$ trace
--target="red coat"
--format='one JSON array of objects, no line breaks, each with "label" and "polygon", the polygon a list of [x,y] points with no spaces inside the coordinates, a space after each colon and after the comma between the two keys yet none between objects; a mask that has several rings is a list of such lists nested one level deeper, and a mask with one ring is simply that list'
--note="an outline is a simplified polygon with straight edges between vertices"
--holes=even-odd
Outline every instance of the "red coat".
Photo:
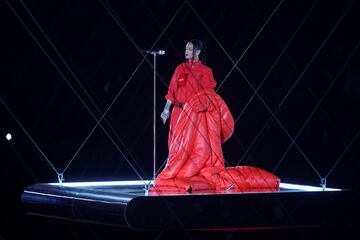
[{"label": "red coat", "polygon": [[168,142],[169,150],[172,139],[175,125],[182,110],[183,105],[193,96],[201,91],[206,89],[210,90],[214,90],[217,84],[213,76],[212,69],[205,65],[200,61],[193,62],[188,60],[188,62],[182,63],[177,66],[173,75],[171,79],[167,95],[165,97],[166,99],[171,101],[175,106],[172,111],[170,121],[170,129],[169,133]]},{"label": "red coat", "polygon": [[170,84],[169,90],[166,98],[175,103],[171,116],[169,138],[168,142],[169,148],[169,154],[167,163],[164,169],[157,177],[155,181],[155,188],[150,189],[154,192],[172,191],[173,192],[200,191],[204,190],[209,191],[223,191],[230,188],[233,191],[251,191],[263,189],[274,191],[279,188],[279,180],[276,176],[261,169],[253,167],[245,166],[230,168],[225,168],[222,148],[222,144],[232,135],[234,128],[234,121],[231,113],[222,98],[216,94],[214,90],[216,83],[213,77],[211,69],[200,62],[194,63],[184,63],[179,65],[176,69]]},{"label": "red coat", "polygon": [[201,61],[194,62],[188,61],[177,66],[173,75],[171,79],[169,89],[167,95],[164,97],[169,100],[174,104],[185,104],[193,95],[197,94],[200,90],[211,89],[215,89],[216,85],[216,82],[213,76],[211,68],[207,66],[202,64]]}]

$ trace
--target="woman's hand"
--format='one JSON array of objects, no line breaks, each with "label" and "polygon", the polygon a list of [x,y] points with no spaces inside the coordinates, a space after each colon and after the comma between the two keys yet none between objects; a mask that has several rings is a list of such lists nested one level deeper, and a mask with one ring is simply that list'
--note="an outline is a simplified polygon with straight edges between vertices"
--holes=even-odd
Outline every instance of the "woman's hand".
[{"label": "woman's hand", "polygon": [[171,104],[172,104],[170,100],[167,100],[167,101],[164,108],[163,112],[161,113],[161,117],[163,121],[163,124],[165,124],[167,119],[170,117],[170,108]]},{"label": "woman's hand", "polygon": [[162,113],[161,112],[161,117],[163,121],[163,124],[165,124],[167,119],[168,119],[170,115],[170,111],[168,109],[164,109]]}]

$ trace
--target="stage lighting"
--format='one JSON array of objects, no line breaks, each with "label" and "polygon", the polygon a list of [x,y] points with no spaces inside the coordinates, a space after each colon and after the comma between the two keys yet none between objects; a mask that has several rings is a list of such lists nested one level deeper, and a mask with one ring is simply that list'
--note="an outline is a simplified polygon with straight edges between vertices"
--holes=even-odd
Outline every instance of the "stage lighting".
[{"label": "stage lighting", "polygon": [[9,133],[7,133],[6,136],[5,136],[8,141],[10,141],[12,139],[12,135]]}]

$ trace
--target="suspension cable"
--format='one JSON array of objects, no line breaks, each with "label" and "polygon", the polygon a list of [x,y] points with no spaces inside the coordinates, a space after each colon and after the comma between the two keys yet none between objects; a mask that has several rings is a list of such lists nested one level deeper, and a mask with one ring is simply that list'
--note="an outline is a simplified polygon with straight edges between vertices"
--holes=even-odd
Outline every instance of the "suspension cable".
[{"label": "suspension cable", "polygon": [[[264,78],[259,85],[255,91],[252,95],[247,103],[241,112],[238,116],[235,121],[235,125],[237,123],[249,105],[252,100],[259,90],[272,71],[291,43],[295,37],[310,15],[318,1],[315,1],[314,3],[308,11],[303,19],[283,49],[266,74]],[[272,118],[269,118],[262,128],[258,133],[243,155],[238,162],[238,164],[240,164],[253,146],[257,141],[258,139],[262,134],[265,129],[269,126],[272,121]],[[273,113],[276,114],[279,112],[279,109],[278,109]]]},{"label": "suspension cable", "polygon": [[[268,23],[269,22],[280,7],[284,1],[285,0],[281,0],[277,6],[257,33],[248,46],[236,62],[235,64],[234,62],[230,56],[226,51],[215,37],[212,33],[212,35],[214,38],[218,43],[223,50],[234,65],[231,69],[227,75],[218,87],[216,91],[218,91],[225,82],[234,69],[237,68],[237,65],[244,56],[248,50],[252,45],[263,30]],[[208,27],[206,27],[208,30],[209,31]],[[205,24],[204,22],[203,24]]]},{"label": "suspension cable", "polygon": [[[39,47],[48,58],[49,60],[62,77],[69,85],[70,87],[78,97],[79,99],[82,103],[94,117],[96,120],[96,118],[92,113],[81,97],[79,95],[73,88],[63,73],[57,65],[53,60],[42,46],[34,35],[26,25],[21,18],[9,3],[5,0],[9,7],[13,12],[26,30],[37,44]],[[57,171],[56,171],[58,178],[59,182],[62,182],[63,178],[63,175],[64,171],[60,173]],[[141,176],[132,165],[131,166],[135,171],[135,172],[142,180]],[[121,150],[120,153],[124,156],[125,160],[127,160],[128,161],[122,152]],[[65,167],[67,168],[69,165],[69,164]],[[53,165],[51,164],[50,164],[51,166]]]},{"label": "suspension cable", "polygon": [[360,128],[351,140],[347,147],[344,150],[337,160],[333,166],[326,175],[325,178],[325,179],[328,178],[328,177],[332,172],[340,161],[348,151],[352,145],[359,136],[360,134]]},{"label": "suspension cable", "polygon": [[[312,63],[323,47],[335,30],[340,23],[346,15],[353,4],[354,0],[347,8],[343,14],[334,26],[330,32],[317,50],[314,54],[309,62],[301,73],[287,93],[278,106],[276,110],[277,113],[280,109],[280,108],[292,91],[302,78],[304,74]],[[297,148],[304,157],[305,159],[317,174],[321,179],[321,176],[316,169],[315,169],[310,161],[302,151],[297,144],[289,134],[287,133],[288,135],[294,143]],[[274,118],[279,124],[279,126],[283,128],[283,130],[285,130],[280,122],[277,118],[275,114],[271,114],[273,115],[269,118],[268,122]],[[262,98],[258,95],[259,99],[262,100]]]},{"label": "suspension cable", "polygon": [[270,68],[266,74],[264,78],[258,86],[255,91],[250,98],[243,109],[238,116],[235,121],[236,124],[240,118],[243,114],[256,94],[262,86],[265,81],[270,75],[270,74],[279,61],[280,59],[288,48],[290,44],[291,44],[298,32],[302,27],[311,13],[314,8],[318,2],[318,0],[314,2],[314,3],[308,11],[303,19],[295,31],[292,36],[287,43],[283,48],[281,52]]},{"label": "suspension cable", "polygon": [[46,161],[51,167],[55,172],[57,175],[58,173],[58,171],[57,170],[38,145],[28,132],[23,126],[16,116],[15,115],[8,106],[3,100],[0,96],[0,100],[4,107],[5,107],[12,117],[17,123],[29,139],[34,145],[36,148],[40,153]]},{"label": "suspension cable", "polygon": [[[121,25],[120,19],[114,10],[111,6],[107,1],[108,0],[99,0],[108,13],[113,19],[122,31],[132,43],[137,50],[145,59],[152,68],[154,68],[154,67],[150,61],[145,57],[149,54],[144,54],[143,52],[138,46],[130,35],[126,30],[123,25],[122,23]],[[184,1],[177,10],[169,22],[162,31],[158,37],[154,42],[150,49],[154,49],[153,48],[157,43],[168,28],[183,7],[185,3]],[[157,75],[166,87],[168,87],[167,83],[166,83],[158,72],[156,72]]]},{"label": "suspension cable", "polygon": [[[132,74],[122,88],[115,97],[106,110],[102,115],[95,125],[92,130],[88,135],[85,140],[81,145],[73,157],[63,171],[64,173],[66,170],[70,165],[78,153],[92,134],[102,120],[125,88],[137,71],[144,61],[144,60],[148,61],[146,57],[147,53],[145,56],[142,52],[138,47],[134,41],[130,36],[125,30],[114,13],[111,11],[113,11],[110,5],[108,6],[101,0],[100,1],[108,12],[113,18],[129,39],[143,56],[142,60],[141,61],[133,72]],[[129,161],[125,158],[134,170],[143,181],[143,179],[142,178],[133,167]],[[161,34],[154,44],[155,45],[158,40],[161,36]],[[176,17],[174,15],[171,21]],[[166,29],[163,30],[162,34],[164,33]],[[169,23],[166,28],[171,24]],[[177,14],[179,11],[178,9]]]},{"label": "suspension cable", "polygon": [[[63,63],[79,85],[88,98],[99,113],[101,114],[101,111],[88,92],[82,84],[76,75],[59,52],[56,47],[42,28],[28,8],[23,1],[24,0],[20,0],[21,3],[27,12],[40,30],[52,47]],[[94,113],[93,113],[85,102],[76,91],[70,82],[66,77],[65,81],[70,87],[85,107],[96,121],[97,121],[97,119]],[[139,168],[139,165],[135,158],[132,155],[129,150],[126,146],[121,140],[121,139],[114,129],[105,117],[105,121],[114,135],[115,135],[120,142],[128,153],[130,154],[137,165]],[[125,159],[126,158],[125,156],[118,145],[116,144],[114,140],[109,134],[103,126],[101,123],[100,125],[102,129],[114,145],[122,155]],[[63,170],[61,174],[65,174]],[[76,153],[76,155],[79,151],[79,148]],[[61,179],[64,176],[60,176]]]},{"label": "suspension cable", "polygon": [[[360,41],[359,41],[346,60],[339,71],[338,72],[320,99],[306,120],[303,125],[295,136],[294,141],[296,141],[303,131],[305,127],[309,122],[312,117],[319,107],[325,98],[326,97],[336,81],[342,73],[345,68],[355,52],[358,48],[360,44]],[[283,155],[277,164],[274,168],[272,172],[275,172],[293,145],[293,143],[291,143],[288,147]]]},{"label": "suspension cable", "polygon": [[[95,130],[99,125],[104,118],[105,116],[113,105],[114,103],[121,94],[127,85],[128,84],[144,61],[144,57],[140,62],[137,67],[132,74],[118,93],[108,107],[97,121],[95,125],[90,132],[78,149],[74,155],[64,169],[62,173],[64,173],[71,164],[84,145],[90,137]],[[125,156],[122,152],[121,153],[126,161],[128,162],[130,166],[142,181],[144,181],[140,174],[138,172],[131,163]]]},{"label": "suspension cable", "polygon": [[[220,42],[212,32],[201,17],[193,7],[190,3],[189,1],[185,0],[190,8],[200,21],[202,24],[217,43],[226,55],[232,62],[234,66],[230,71],[225,78],[217,88],[216,92],[218,92],[220,88],[225,81],[236,66],[233,60],[226,50],[222,45]],[[237,63],[240,61],[247,51],[255,41],[272,17],[276,12],[279,8],[283,1],[283,0],[277,5],[277,6],[264,24],[252,40],[246,49],[238,60]],[[240,140],[234,135],[234,137],[237,143],[244,149],[244,147]]]},{"label": "suspension cable", "polygon": [[[238,61],[235,63],[228,53],[227,55],[232,62],[233,62],[234,66],[231,70],[231,71],[236,67],[237,69],[244,78],[249,85],[254,91],[258,97],[264,105],[269,112],[270,112],[272,116],[271,118],[274,118],[285,133],[290,139],[293,143],[293,139],[289,132],[286,129],[272,111],[263,99],[259,94],[255,92],[255,88],[254,87],[247,78],[242,71],[238,68],[237,64],[239,61],[244,55],[245,54],[242,54]],[[318,172],[314,167],[313,165],[304,153],[297,144],[298,143],[294,143],[296,147],[316,173],[321,178],[320,174]],[[269,22],[269,21],[276,11],[280,6],[283,1],[281,1],[266,22],[266,23]],[[260,30],[256,36],[257,37],[261,31]],[[261,28],[261,30],[263,29],[265,25]],[[225,52],[227,51],[222,47]],[[238,162],[236,165],[237,165],[240,163]],[[203,20],[202,23],[204,24]],[[207,28],[208,30],[210,29],[208,28]],[[253,42],[252,40],[251,44]],[[246,48],[249,49],[249,48],[250,47]],[[229,76],[229,75],[230,74],[226,75]]]}]

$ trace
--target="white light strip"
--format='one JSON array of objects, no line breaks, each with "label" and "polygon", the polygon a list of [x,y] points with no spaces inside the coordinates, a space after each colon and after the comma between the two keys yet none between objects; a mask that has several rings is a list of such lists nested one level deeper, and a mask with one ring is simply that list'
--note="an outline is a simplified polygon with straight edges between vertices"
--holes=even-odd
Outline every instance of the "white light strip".
[{"label": "white light strip", "polygon": [[321,187],[310,186],[304,185],[293,184],[285,183],[280,183],[280,188],[287,189],[299,190],[308,191],[341,191],[341,189],[330,188],[326,188],[324,189]]},{"label": "white light strip", "polygon": [[[58,198],[65,199],[78,200],[82,201],[95,202],[99,202],[109,204],[114,204],[114,202],[107,201],[101,200],[97,200],[89,198],[79,197],[68,196],[62,195],[53,194],[43,193],[31,191],[23,191],[26,193],[34,195],[38,195],[42,196]],[[115,203],[125,205],[128,203],[123,203],[118,201]],[[121,197],[120,199],[123,200]],[[118,199],[114,199],[117,200],[119,200]]]},{"label": "white light strip", "polygon": [[[133,180],[135,181],[111,181],[89,182],[66,182],[61,184],[59,183],[49,183],[49,185],[54,185],[58,186],[61,185],[67,187],[84,187],[105,186],[137,186],[152,185],[154,181],[150,180],[139,181]],[[284,183],[280,183],[280,188],[285,189],[299,190],[308,191],[323,191],[322,187],[318,187],[305,185],[294,184]],[[341,191],[341,189],[329,188],[325,188],[324,190],[327,191]]]},{"label": "white light strip", "polygon": [[84,187],[103,186],[140,186],[152,184],[154,182],[151,180],[146,180],[142,181],[141,180],[137,181],[110,181],[90,182],[63,182],[62,184],[58,183],[49,183],[49,185],[53,185],[71,187]]}]

